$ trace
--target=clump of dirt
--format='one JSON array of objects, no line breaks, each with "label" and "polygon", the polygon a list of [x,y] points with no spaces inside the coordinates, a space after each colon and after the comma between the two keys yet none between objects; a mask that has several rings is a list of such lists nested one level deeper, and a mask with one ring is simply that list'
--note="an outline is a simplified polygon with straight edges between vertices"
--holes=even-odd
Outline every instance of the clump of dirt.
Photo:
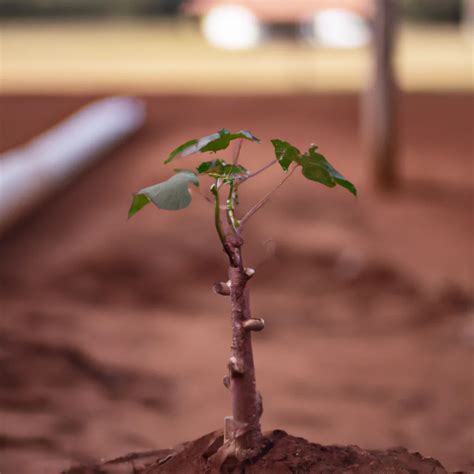
[{"label": "clump of dirt", "polygon": [[94,466],[75,466],[62,474],[169,474],[173,473],[188,474],[204,473],[237,474],[257,473],[262,474],[280,474],[293,473],[306,474],[343,473],[347,474],[392,473],[404,474],[417,473],[441,474],[447,472],[438,460],[426,458],[419,453],[410,453],[404,448],[394,448],[383,451],[365,450],[355,446],[325,446],[309,442],[303,438],[292,436],[281,430],[275,430],[266,434],[266,445],[260,455],[244,463],[239,463],[235,458],[226,457],[222,431],[212,432],[194,441],[183,444],[172,450],[162,450],[140,454],[135,453]]}]

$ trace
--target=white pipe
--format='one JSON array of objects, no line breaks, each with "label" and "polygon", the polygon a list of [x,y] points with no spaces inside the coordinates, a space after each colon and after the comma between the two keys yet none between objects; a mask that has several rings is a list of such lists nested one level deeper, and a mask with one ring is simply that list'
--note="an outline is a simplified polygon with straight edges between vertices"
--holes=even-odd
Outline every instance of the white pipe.
[{"label": "white pipe", "polygon": [[35,138],[24,146],[0,154],[0,233],[22,216],[29,212],[46,198],[65,186],[71,179],[89,166],[106,152],[141,127],[145,119],[145,106],[142,100],[126,97],[114,97],[100,100],[86,106],[59,124]]}]

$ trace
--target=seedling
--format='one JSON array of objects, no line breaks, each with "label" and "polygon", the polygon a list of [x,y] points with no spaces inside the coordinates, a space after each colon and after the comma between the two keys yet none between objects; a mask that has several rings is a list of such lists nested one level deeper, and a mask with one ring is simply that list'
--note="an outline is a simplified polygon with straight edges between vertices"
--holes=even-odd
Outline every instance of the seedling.
[{"label": "seedling", "polygon": [[[232,162],[228,163],[219,158],[202,162],[195,170],[175,169],[172,177],[165,181],[142,189],[135,193],[129,212],[130,218],[150,202],[162,210],[178,210],[187,207],[191,203],[190,184],[199,189],[200,181],[206,178],[211,180],[210,196],[201,195],[213,204],[215,227],[221,244],[229,262],[228,281],[216,283],[213,288],[215,293],[230,297],[231,305],[232,338],[231,355],[228,364],[228,374],[224,378],[224,385],[230,389],[232,401],[232,418],[227,418],[226,427],[227,453],[231,453],[239,460],[249,459],[258,453],[264,442],[261,430],[262,398],[257,390],[251,340],[251,331],[261,331],[264,327],[264,319],[252,318],[250,311],[248,281],[255,275],[255,270],[244,265],[242,249],[244,243],[243,234],[246,224],[268,201],[273,193],[299,168],[305,178],[332,188],[338,184],[356,196],[356,187],[341,175],[317,150],[317,146],[313,144],[306,152],[302,153],[288,142],[278,139],[271,140],[276,157],[260,169],[251,172],[239,163],[240,151],[244,140],[260,144],[259,138],[244,130],[234,133],[222,128],[219,132],[202,138],[188,141],[171,152],[165,163],[196,153],[216,153],[227,148],[232,141],[237,140]],[[277,163],[285,174],[277,186],[241,216],[238,211],[238,197],[247,181],[266,171]]]}]

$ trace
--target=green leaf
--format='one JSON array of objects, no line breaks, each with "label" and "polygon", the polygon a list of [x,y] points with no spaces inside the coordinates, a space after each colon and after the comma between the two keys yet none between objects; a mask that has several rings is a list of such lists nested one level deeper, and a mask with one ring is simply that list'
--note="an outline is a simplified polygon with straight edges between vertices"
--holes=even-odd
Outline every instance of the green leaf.
[{"label": "green leaf", "polygon": [[318,182],[327,186],[332,187],[336,186],[336,182],[328,171],[324,168],[316,164],[308,163],[302,166],[302,174],[307,178],[313,181]]},{"label": "green leaf", "polygon": [[178,156],[184,157],[197,152],[216,152],[225,149],[229,146],[230,142],[236,139],[245,139],[259,143],[261,141],[249,132],[242,130],[236,133],[231,133],[228,129],[223,129],[218,132],[201,138],[188,141],[171,152],[165,163],[168,163]]},{"label": "green leaf", "polygon": [[221,129],[218,133],[219,137],[211,141],[200,149],[200,151],[205,152],[216,152],[220,150],[226,149],[229,145],[231,141],[238,139],[245,139],[256,142],[256,143],[260,143],[260,140],[249,132],[242,130],[236,133],[232,133],[226,129]]},{"label": "green leaf", "polygon": [[177,156],[183,153],[186,149],[190,148],[198,143],[198,139],[193,139],[181,145],[171,152],[168,158],[165,162],[165,164],[169,163],[171,161]]},{"label": "green leaf", "polygon": [[302,172],[304,176],[311,180],[319,182],[329,187],[333,187],[337,184],[347,189],[355,196],[357,195],[357,191],[354,185],[338,172],[326,159],[322,154],[316,152],[316,145],[312,145],[302,159],[301,164],[303,168]]},{"label": "green leaf", "polygon": [[146,195],[142,194],[134,194],[131,206],[128,213],[128,218],[130,218],[143,208],[145,205],[149,204],[150,200],[149,199]]},{"label": "green leaf", "polygon": [[299,150],[288,142],[276,139],[270,140],[274,147],[276,158],[285,172],[293,162],[301,166],[303,176],[313,181],[318,182],[332,188],[339,185],[345,188],[356,196],[357,192],[355,186],[337,171],[326,159],[322,154],[316,152],[318,147],[313,144],[303,156]]},{"label": "green leaf", "polygon": [[274,147],[275,154],[278,161],[284,171],[287,171],[290,165],[294,161],[298,163],[301,159],[301,152],[297,148],[285,141],[277,139],[272,139],[271,142]]},{"label": "green leaf", "polygon": [[194,172],[188,171],[180,171],[166,181],[142,189],[135,194],[129,213],[129,217],[131,217],[149,202],[151,202],[161,209],[168,210],[178,210],[187,207],[191,201],[191,196],[188,189],[189,182],[199,187],[199,182]]},{"label": "green leaf", "polygon": [[247,171],[243,166],[239,165],[227,164],[225,161],[218,159],[210,161],[204,162],[199,165],[197,169],[198,174],[206,174],[213,177],[218,178],[223,178],[238,175],[245,174]]},{"label": "green leaf", "polygon": [[339,179],[341,178],[335,178],[335,181],[341,186],[345,188],[355,196],[357,196],[357,190],[354,184],[346,179],[345,178]]}]

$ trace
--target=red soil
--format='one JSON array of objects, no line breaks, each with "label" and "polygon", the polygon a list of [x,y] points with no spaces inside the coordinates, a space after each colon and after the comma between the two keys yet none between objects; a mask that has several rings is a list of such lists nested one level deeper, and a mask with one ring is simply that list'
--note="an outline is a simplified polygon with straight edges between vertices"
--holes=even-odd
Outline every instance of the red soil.
[{"label": "red soil", "polygon": [[266,434],[265,449],[257,457],[240,464],[236,459],[225,455],[222,431],[217,431],[204,436],[192,442],[185,443],[172,450],[164,450],[139,454],[135,453],[97,465],[88,467],[77,466],[70,469],[65,474],[192,474],[200,473],[217,474],[246,474],[251,472],[257,474],[322,474],[337,473],[354,474],[389,473],[408,474],[412,473],[425,474],[443,474],[447,472],[439,462],[433,459],[425,458],[418,453],[409,453],[405,448],[397,448],[384,451],[368,451],[355,446],[324,446],[309,442],[305,439],[292,436],[279,429]]},{"label": "red soil", "polygon": [[[161,162],[167,151],[184,140],[221,128],[247,128],[263,139],[282,137],[302,147],[313,141],[359,187],[360,197],[355,201],[347,192],[319,187],[295,175],[247,230],[247,261],[258,268],[252,283],[254,316],[266,318],[266,330],[254,336],[257,379],[264,401],[263,427],[283,429],[322,444],[358,445],[371,450],[400,446],[439,459],[448,470],[473,469],[472,302],[472,103],[468,96],[404,96],[401,105],[401,172],[404,184],[396,195],[374,195],[367,186],[357,139],[357,97],[328,95],[315,97],[231,98],[156,97],[148,100],[150,115],[146,128],[63,193],[0,240],[2,318],[0,353],[0,468],[1,474],[58,472],[76,462],[94,462],[126,452],[168,447],[219,427],[229,411],[228,395],[222,383],[229,347],[228,299],[211,295],[210,286],[225,276],[225,261],[213,232],[211,210],[197,196],[190,208],[179,213],[160,213],[151,207],[127,223],[126,214],[132,192],[169,174]],[[18,145],[90,99],[83,97],[4,97],[0,99],[2,125],[1,148]],[[279,178],[277,169],[249,185],[242,207],[247,208]],[[244,145],[244,163],[254,169],[271,158],[271,147]]]}]

